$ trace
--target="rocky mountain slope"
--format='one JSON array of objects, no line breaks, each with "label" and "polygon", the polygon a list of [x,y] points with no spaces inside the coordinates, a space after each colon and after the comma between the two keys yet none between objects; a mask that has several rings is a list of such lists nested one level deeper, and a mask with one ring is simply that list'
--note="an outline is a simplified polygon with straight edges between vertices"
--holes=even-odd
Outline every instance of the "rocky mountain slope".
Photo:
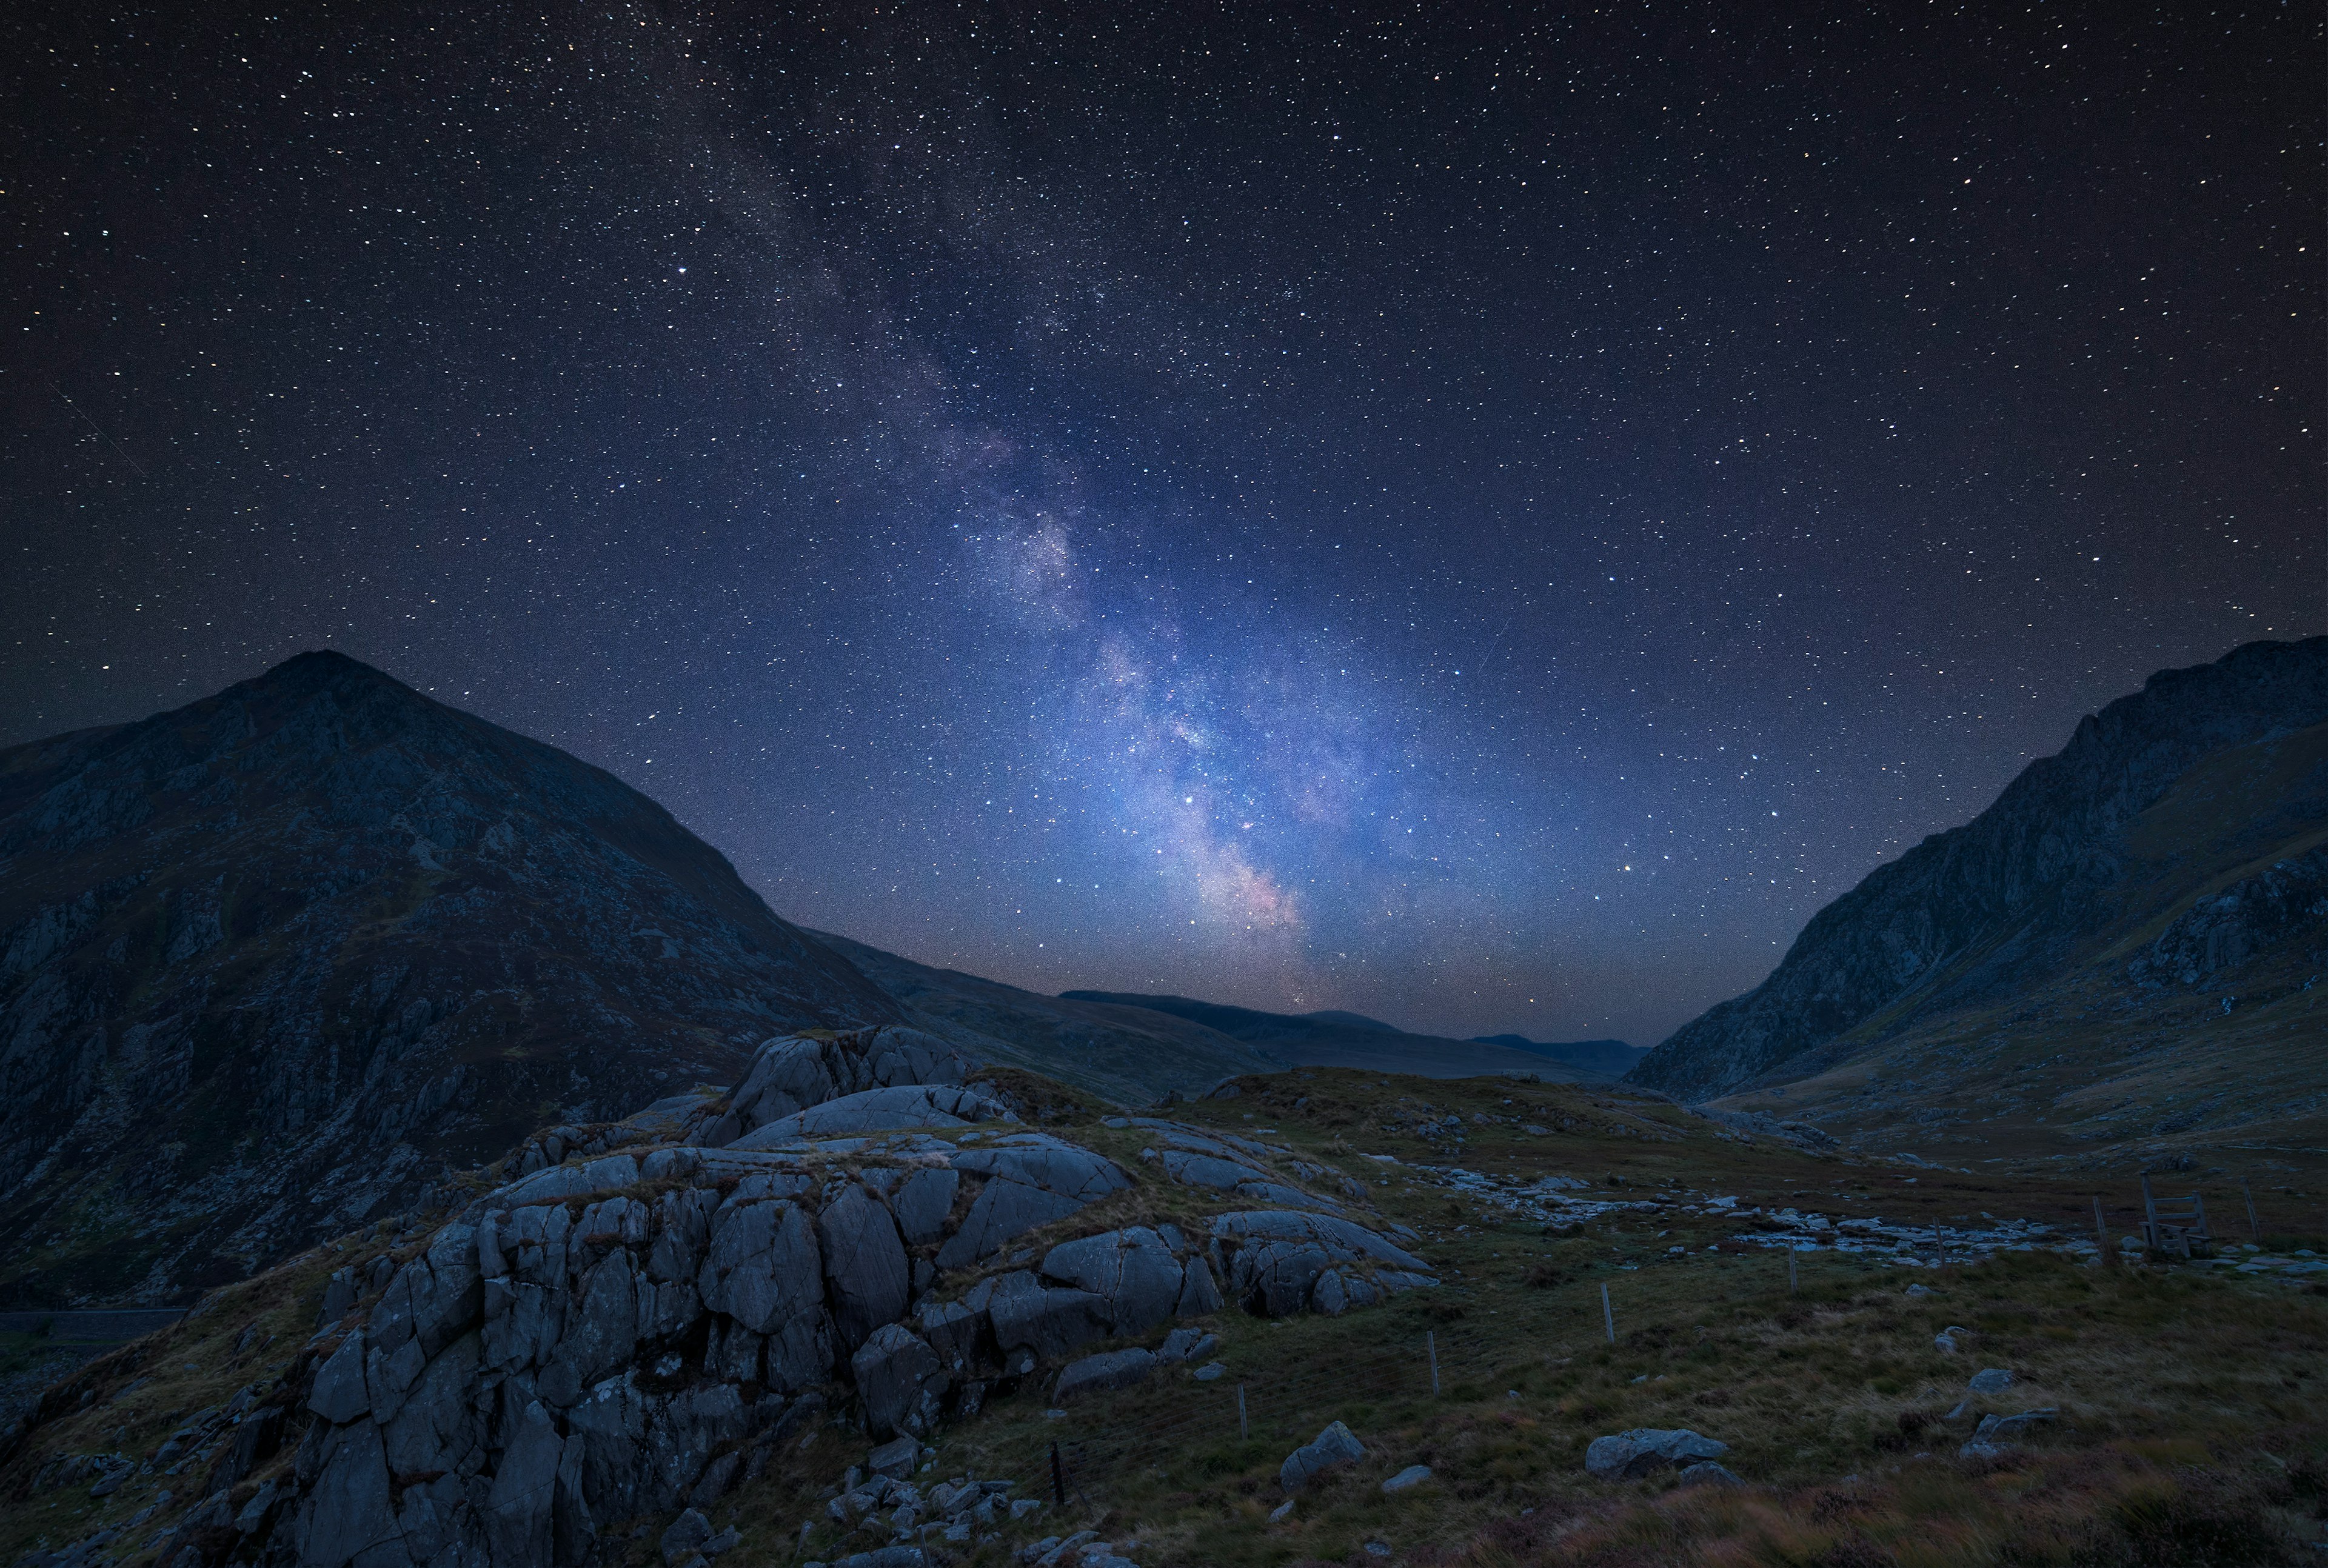
[{"label": "rocky mountain slope", "polygon": [[311,653],[204,701],[141,721],[0,750],[0,1305],[173,1300],[408,1202],[453,1165],[494,1159],[538,1125],[604,1118],[696,1081],[733,1082],[760,1040],[802,1026],[850,1027],[898,1018],[896,1004],[838,957],[774,916],[724,860],[649,799],[566,754],[451,709],[343,655]]},{"label": "rocky mountain slope", "polygon": [[1778,1086],[1818,1080],[1822,1103],[1845,1082],[1929,1130],[1945,1100],[1972,1094],[1980,1061],[2051,1097],[2120,1075],[2130,1037],[2190,1046],[2182,1065],[2233,1094],[2241,1071],[2217,1049],[2236,1028],[2267,1056],[2265,1078],[2318,1094],[2318,1022],[2304,988],[2328,933],[2328,639],[2243,646],[2215,664],[2166,672],[2081,722],[2063,753],[2032,765],[1972,823],[1927,840],[1815,916],[1773,975],[1754,991],[1713,1009],[1656,1048],[1631,1078],[1694,1102],[1762,1090],[1755,1108],[1803,1107],[1806,1094]]},{"label": "rocky mountain slope", "polygon": [[1269,1054],[1281,1065],[1343,1067],[1442,1078],[1503,1073],[1534,1074],[1546,1081],[1602,1080],[1609,1075],[1570,1062],[1494,1043],[1409,1034],[1357,1015],[1329,1012],[1284,1015],[1168,995],[1072,991],[1062,993],[1061,1000],[1134,1009],[1185,1020]]},{"label": "rocky mountain slope", "polygon": [[1775,1114],[1871,1148],[1910,1150],[1953,1158],[2038,1157],[2085,1168],[2126,1160],[2185,1168],[2225,1160],[2288,1161],[2328,1143],[2328,723],[2218,754],[2194,768],[2122,832],[2123,874],[2103,895],[2093,931],[2060,968],[1991,1000],[1937,1009],[1889,1029],[1880,1020],[1834,1041],[1814,1072],[1715,1101],[1723,1109]]},{"label": "rocky mountain slope", "polygon": [[1147,1104],[1175,1092],[1185,1096],[1198,1094],[1228,1076],[1275,1070],[1286,1064],[1258,1047],[1187,1019],[1146,1008],[1045,996],[963,972],[925,965],[834,934],[813,932],[816,940],[844,957],[915,1014],[915,1021],[979,1058],[1046,1074],[1127,1105]]}]

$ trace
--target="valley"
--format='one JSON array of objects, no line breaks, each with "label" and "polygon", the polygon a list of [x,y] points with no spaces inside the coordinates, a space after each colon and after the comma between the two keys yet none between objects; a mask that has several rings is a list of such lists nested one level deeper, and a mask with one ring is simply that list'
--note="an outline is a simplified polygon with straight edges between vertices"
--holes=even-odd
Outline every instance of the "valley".
[{"label": "valley", "polygon": [[[2163,675],[2028,772],[1990,812],[1884,867],[1813,920],[1771,978],[1653,1048],[1412,1035],[1352,1012],[1285,1014],[1147,992],[1034,992],[783,923],[709,847],[612,778],[335,657],[308,656],[185,710],[0,753],[0,1004],[10,1081],[0,1283],[33,1328],[1,1340],[0,1558],[33,1568],[1099,1568],[1286,1564],[2282,1563],[2328,1540],[2328,1451],[2315,1379],[2328,1326],[2328,1150],[2320,995],[2328,802],[2328,639]],[[40,1310],[121,1305],[190,1310],[117,1348],[44,1339]],[[2142,1244],[2143,1182],[2205,1201],[2215,1244],[2187,1259]]]}]

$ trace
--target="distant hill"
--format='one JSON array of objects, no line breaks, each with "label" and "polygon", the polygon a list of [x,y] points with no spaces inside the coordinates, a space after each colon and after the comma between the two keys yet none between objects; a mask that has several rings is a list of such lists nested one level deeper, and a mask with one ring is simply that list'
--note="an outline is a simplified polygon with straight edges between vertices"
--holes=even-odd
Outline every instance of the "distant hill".
[{"label": "distant hill", "polygon": [[2328,638],[2244,645],[2214,664],[2164,672],[2080,723],[2061,754],[2032,764],[1969,824],[1929,838],[1815,915],[1773,974],[1752,992],[1713,1008],[1656,1048],[1631,1078],[1683,1098],[1802,1117],[1853,1136],[1906,1143],[1975,1142],[2069,1157],[2132,1141],[2178,1147],[2239,1131],[2243,1141],[2321,1141],[2328,1122],[2328,989],[2310,989],[2328,973]]},{"label": "distant hill", "polygon": [[791,1028],[896,1019],[898,1007],[844,961],[773,915],[723,858],[644,796],[566,753],[438,703],[353,659],[317,652],[176,711],[0,750],[0,1303],[49,1306],[99,1300],[169,1302],[408,1204],[447,1166],[495,1158],[541,1124],[617,1116],[694,1081],[734,1082],[759,1040]]},{"label": "distant hill", "polygon": [[1287,1064],[1263,1048],[1183,1018],[1142,1008],[1045,996],[963,972],[927,966],[843,936],[816,932],[815,936],[919,1016],[915,1019],[982,1059],[1044,1073],[1131,1106],[1147,1105],[1171,1091],[1193,1096],[1228,1076],[1280,1071]]},{"label": "distant hill", "polygon": [[1624,1075],[1648,1056],[1648,1047],[1637,1047],[1617,1038],[1560,1043],[1535,1042],[1514,1033],[1488,1037],[1473,1037],[1475,1043],[1496,1045],[1544,1056],[1572,1065],[1618,1076]]},{"label": "distant hill", "polygon": [[1511,1072],[1533,1072],[1548,1081],[1599,1080],[1610,1075],[1500,1045],[1409,1034],[1360,1015],[1333,1012],[1284,1015],[1168,995],[1074,991],[1062,993],[1061,1000],[1140,1009],[1188,1020],[1225,1036],[1255,1046],[1291,1065],[1339,1066],[1439,1077],[1458,1077]]},{"label": "distant hill", "polygon": [[1324,1009],[1299,1016],[1314,1021],[1387,1033],[1403,1033],[1394,1026],[1356,1013],[1337,1009]]}]

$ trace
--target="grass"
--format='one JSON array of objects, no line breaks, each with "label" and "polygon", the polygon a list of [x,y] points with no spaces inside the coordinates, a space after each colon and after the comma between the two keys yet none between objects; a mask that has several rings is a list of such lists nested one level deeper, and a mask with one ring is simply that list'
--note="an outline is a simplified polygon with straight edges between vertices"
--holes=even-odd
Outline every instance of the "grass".
[{"label": "grass", "polygon": [[[2089,1226],[2092,1185],[1849,1163],[1724,1132],[1675,1108],[1586,1086],[1424,1081],[1325,1068],[1243,1081],[1243,1096],[1177,1108],[1181,1119],[1272,1140],[1361,1180],[1385,1219],[1412,1226],[1445,1283],[1341,1319],[1254,1319],[1227,1310],[1210,1320],[1226,1376],[1199,1385],[1181,1368],[1049,1417],[1040,1386],[1020,1387],[943,1432],[925,1483],[964,1473],[1018,1479],[1020,1496],[1047,1496],[1050,1445],[1059,1443],[1074,1496],[950,1561],[1000,1568],[1024,1541],[1090,1526],[1152,1564],[1374,1563],[1369,1540],[1412,1564],[2024,1564],[2276,1563],[2321,1535],[2328,1451],[2318,1347],[2328,1340],[2328,1291],[2189,1268],[2092,1266],[2040,1252],[1937,1272],[1833,1253],[1804,1254],[1790,1294],[1782,1255],[1734,1239],[1752,1223],[1643,1207],[1552,1235],[1417,1169],[1423,1162],[1528,1178],[1563,1174],[1643,1202],[1695,1192],[1913,1223],[1988,1213]],[[307,1336],[324,1273],[388,1244],[367,1237],[218,1293],[202,1315],[81,1372],[91,1406],[43,1426],[0,1476],[0,1561],[134,1513],[158,1489],[149,1477],[102,1503],[24,1490],[44,1454],[152,1449],[183,1413],[283,1369]],[[743,1533],[740,1563],[789,1565],[880,1544],[827,1522],[821,1496],[866,1454],[863,1433],[826,1420],[787,1440],[770,1468],[714,1511]],[[1103,1127],[1095,1101],[1053,1093],[1048,1125],[1114,1156],[1137,1182],[1064,1228],[1171,1220],[1194,1230],[1222,1206],[1138,1160],[1143,1131]],[[1638,1426],[1685,1426],[1724,1441],[1746,1489],[1677,1488],[1672,1476],[1605,1484],[1582,1472],[1591,1437]],[[2001,1460],[1959,1460],[1971,1422],[1945,1422],[1979,1366],[2011,1367],[2020,1382],[1975,1410],[2058,1405],[2061,1417]],[[1369,1457],[1302,1492],[1290,1520],[1271,1525],[1282,1457],[1336,1418],[1349,1423]],[[662,1520],[601,1535],[610,1561],[650,1562]],[[1378,1483],[1416,1462],[1433,1467],[1432,1481],[1394,1498]],[[1452,1113],[1467,1141],[1442,1152],[1422,1130]],[[1964,1354],[1943,1355],[1932,1337],[1951,1325],[1973,1331]],[[252,1326],[278,1336],[271,1349],[234,1352]],[[1616,1311],[1617,1343],[1602,1329],[1602,1286]]]}]

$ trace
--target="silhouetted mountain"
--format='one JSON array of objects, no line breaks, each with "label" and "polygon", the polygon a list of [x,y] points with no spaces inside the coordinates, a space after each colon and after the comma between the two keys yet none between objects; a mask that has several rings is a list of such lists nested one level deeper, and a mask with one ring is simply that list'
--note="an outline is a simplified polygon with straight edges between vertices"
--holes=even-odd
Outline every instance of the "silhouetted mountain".
[{"label": "silhouetted mountain", "polygon": [[1572,1042],[1535,1042],[1516,1033],[1488,1037],[1472,1037],[1477,1043],[1497,1045],[1537,1055],[1621,1077],[1648,1055],[1648,1047],[1635,1047],[1619,1039],[1605,1039]]},{"label": "silhouetted mountain", "polygon": [[[1929,838],[1816,915],[1768,981],[1683,1027],[1634,1071],[1632,1079],[1693,1101],[1827,1073],[1825,1121],[1836,1127],[1912,1115],[1929,1136],[1943,1123],[2016,1114],[2048,1129],[2080,1115],[2098,1118],[2079,1139],[2179,1131],[2141,1111],[2151,1091],[2127,1086],[2120,1103],[2075,1098],[2130,1070],[2129,1053],[2159,1046],[2228,1051],[2238,1029],[2254,1030],[2250,1065],[2220,1055],[2181,1095],[2212,1090],[2220,1107],[2295,1070],[2290,1113],[2317,1113],[2316,1026],[2305,991],[2328,906],[2328,638],[2247,644],[2213,664],[2164,672],[2080,723],[2062,753],[2032,765],[1971,823]],[[2258,1017],[2264,1004],[2306,1014]],[[2030,1096],[2041,1084],[2060,1106]]]},{"label": "silhouetted mountain", "polygon": [[305,653],[211,699],[134,724],[81,731],[0,752],[0,1293],[18,1300],[170,1300],[399,1207],[455,1162],[493,1158],[542,1123],[615,1116],[696,1081],[734,1082],[758,1041],[791,1028],[893,1020],[897,1007],[848,963],[774,915],[723,859],[644,796],[567,754],[440,704],[352,659]]},{"label": "silhouetted mountain", "polygon": [[1338,1009],[1323,1009],[1299,1016],[1319,1022],[1388,1033],[1403,1033],[1394,1026],[1356,1013]]},{"label": "silhouetted mountain", "polygon": [[1283,1015],[1167,995],[1074,991],[1062,993],[1062,1000],[1143,1009],[1188,1020],[1229,1038],[1253,1045],[1291,1065],[1342,1066],[1441,1077],[1470,1076],[1500,1072],[1533,1072],[1549,1081],[1600,1078],[1610,1075],[1494,1044],[1409,1034],[1363,1016],[1333,1012]]},{"label": "silhouetted mountain", "polygon": [[1047,997],[963,972],[928,966],[841,936],[820,932],[812,934],[918,1015],[915,1022],[948,1038],[975,1057],[1046,1074],[1131,1106],[1146,1105],[1170,1092],[1194,1095],[1229,1076],[1281,1070],[1286,1064],[1267,1051],[1188,1019],[1141,1007]]}]

